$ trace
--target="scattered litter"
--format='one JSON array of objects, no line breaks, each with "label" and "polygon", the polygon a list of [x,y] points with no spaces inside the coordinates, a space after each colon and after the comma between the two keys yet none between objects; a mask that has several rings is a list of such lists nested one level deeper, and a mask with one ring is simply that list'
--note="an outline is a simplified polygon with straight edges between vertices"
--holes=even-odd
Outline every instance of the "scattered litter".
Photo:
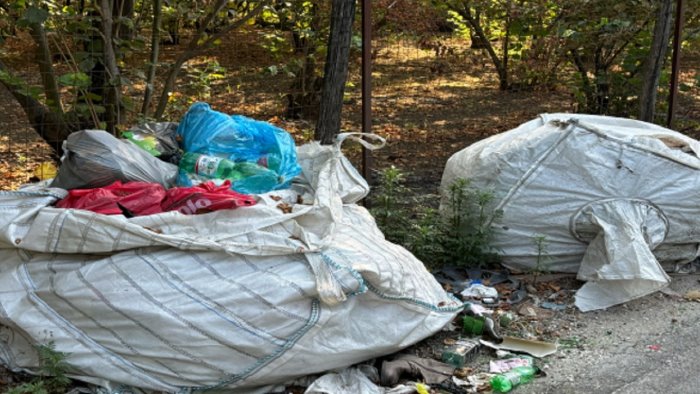
[{"label": "scattered litter", "polygon": [[510,326],[510,325],[515,319],[515,315],[508,311],[503,313],[499,316],[499,324],[502,328],[506,328]]},{"label": "scattered litter", "polygon": [[521,356],[517,357],[494,360],[489,361],[489,372],[494,373],[503,373],[508,371],[516,367],[525,366],[533,366],[533,358],[526,356]]},{"label": "scattered litter", "polygon": [[556,352],[557,350],[557,344],[535,340],[531,340],[506,336],[504,336],[502,343],[495,343],[484,340],[480,340],[480,343],[486,346],[494,349],[507,350],[526,353],[539,358],[547,356]]},{"label": "scattered litter", "polygon": [[430,394],[430,386],[427,385],[422,383],[415,383],[416,391],[419,394]]},{"label": "scattered litter", "polygon": [[427,358],[423,358],[409,354],[399,354],[391,361],[383,361],[381,368],[381,386],[393,386],[397,384],[402,377],[408,376],[421,378],[421,380],[428,384],[437,384],[451,377],[456,367],[439,361]]},{"label": "scattered litter", "polygon": [[442,361],[455,367],[456,368],[461,368],[468,362],[474,359],[478,354],[480,345],[478,341],[474,340],[459,340],[442,352]]},{"label": "scattered litter", "polygon": [[384,391],[383,394],[412,394],[417,392],[416,383],[417,382],[408,382],[405,384],[401,384],[391,388]]},{"label": "scattered litter", "polygon": [[696,301],[700,302],[700,290],[689,290],[683,297],[686,299],[692,301]]},{"label": "scattered litter", "polygon": [[492,314],[494,310],[486,308],[478,304],[470,303],[467,310],[472,314],[476,316],[481,316],[485,314]]},{"label": "scattered litter", "polygon": [[520,366],[502,374],[494,376],[490,381],[491,386],[494,392],[499,393],[505,393],[522,384],[527,383],[534,379],[534,377],[537,372],[536,366]]},{"label": "scattered litter", "polygon": [[480,283],[473,283],[459,294],[465,299],[473,298],[480,299],[486,303],[494,303],[498,298],[498,293],[496,289],[492,287],[484,285]]},{"label": "scattered litter", "polygon": [[320,377],[311,384],[303,394],[355,394],[359,393],[374,394],[384,394],[384,390],[371,381],[363,372],[356,368],[347,368],[338,373],[329,373]]},{"label": "scattered litter", "polygon": [[647,348],[648,350],[656,352],[661,351],[661,345],[655,344],[651,344],[653,345],[648,345]]},{"label": "scattered litter", "polygon": [[558,311],[562,311],[566,310],[567,306],[566,304],[560,304],[552,302],[542,302],[539,307],[543,308]]},{"label": "scattered litter", "polygon": [[489,387],[490,387],[490,380],[493,378],[494,374],[483,372],[468,376],[467,380],[472,386],[477,387],[477,391],[479,392],[483,391]]}]

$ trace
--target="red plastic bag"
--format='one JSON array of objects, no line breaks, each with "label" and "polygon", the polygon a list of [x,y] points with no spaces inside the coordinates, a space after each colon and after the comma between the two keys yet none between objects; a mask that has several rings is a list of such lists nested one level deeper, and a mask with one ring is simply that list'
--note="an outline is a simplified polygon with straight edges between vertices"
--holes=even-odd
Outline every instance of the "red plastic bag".
[{"label": "red plastic bag", "polygon": [[98,213],[110,215],[123,214],[123,210],[119,206],[119,204],[135,216],[162,213],[161,203],[166,195],[166,191],[160,184],[143,182],[129,182],[122,184],[119,180],[112,184],[103,188],[85,189],[74,189],[69,191],[69,195],[55,205],[60,208],[71,208],[89,210]]},{"label": "red plastic bag", "polygon": [[231,183],[227,180],[220,187],[210,181],[191,187],[175,187],[167,190],[165,199],[161,205],[162,211],[167,211],[176,210],[184,214],[196,214],[209,212],[224,209],[231,209],[246,206],[251,206],[257,203],[252,196],[239,193],[230,189]]}]

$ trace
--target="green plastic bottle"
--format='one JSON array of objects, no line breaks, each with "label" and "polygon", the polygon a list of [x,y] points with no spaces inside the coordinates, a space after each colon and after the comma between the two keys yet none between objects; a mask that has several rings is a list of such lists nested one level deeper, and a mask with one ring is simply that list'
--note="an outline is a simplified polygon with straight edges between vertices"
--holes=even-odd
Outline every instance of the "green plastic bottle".
[{"label": "green plastic bottle", "polygon": [[179,163],[179,168],[187,173],[197,175],[203,178],[212,179],[231,180],[233,190],[247,194],[255,194],[264,193],[273,190],[281,182],[277,173],[256,163],[248,162],[236,162],[223,158],[196,153],[186,152],[181,159]]},{"label": "green plastic bottle", "polygon": [[494,376],[490,381],[493,391],[499,393],[507,393],[517,386],[532,381],[537,371],[536,367],[530,366],[519,366],[505,373]]}]

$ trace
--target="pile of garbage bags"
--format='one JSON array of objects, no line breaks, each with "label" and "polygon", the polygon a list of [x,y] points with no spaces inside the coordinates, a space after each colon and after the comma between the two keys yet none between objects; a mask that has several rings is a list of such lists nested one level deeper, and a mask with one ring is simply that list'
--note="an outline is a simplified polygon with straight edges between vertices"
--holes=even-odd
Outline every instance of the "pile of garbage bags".
[{"label": "pile of garbage bags", "polygon": [[[347,366],[404,348],[436,333],[456,316],[463,304],[445,292],[420,261],[403,248],[385,240],[368,211],[356,204],[370,188],[339,150],[343,140],[353,136],[341,135],[333,147],[311,143],[295,148],[290,136],[276,130],[262,138],[253,130],[262,124],[235,117],[215,116],[217,123],[208,125],[200,117],[211,110],[205,105],[196,105],[176,129],[185,151],[220,158],[225,152],[232,163],[254,163],[276,173],[276,182],[267,193],[248,195],[256,203],[192,215],[167,208],[168,194],[184,171],[171,162],[179,156],[170,150],[165,161],[155,157],[169,149],[156,134],[146,143],[151,152],[122,139],[116,142],[93,130],[69,138],[60,172],[51,186],[33,185],[17,191],[0,191],[0,362],[13,371],[37,371],[41,364],[36,345],[52,343],[57,351],[66,352],[71,376],[116,391],[128,387],[177,392],[219,389],[266,392],[291,379]],[[122,187],[134,181],[155,183],[167,192],[154,213],[129,217],[135,207],[122,199],[107,206],[112,216],[85,209],[65,209],[53,205],[71,195],[67,189],[110,187],[117,180]],[[192,174],[184,174],[194,186],[237,191],[235,179],[224,179],[219,186],[208,175],[198,179]],[[199,131],[210,141],[200,143],[188,126],[208,128]],[[240,136],[251,139],[238,147],[232,142]]]},{"label": "pile of garbage bags", "polygon": [[[601,116],[573,114],[545,114],[512,130],[480,141],[455,154],[448,161],[441,181],[444,191],[459,178],[469,179],[474,187],[493,192],[496,197],[493,211],[501,214],[493,225],[496,232],[494,243],[506,266],[522,271],[542,270],[578,273],[578,279],[588,282],[576,293],[576,305],[583,311],[604,308],[655,292],[668,285],[669,278],[665,271],[674,269],[674,265],[693,261],[698,255],[700,224],[700,202],[697,191],[700,187],[700,143],[684,135],[659,126],[639,121]],[[545,242],[544,254],[534,241],[537,237]],[[450,209],[444,200],[443,209]]]}]

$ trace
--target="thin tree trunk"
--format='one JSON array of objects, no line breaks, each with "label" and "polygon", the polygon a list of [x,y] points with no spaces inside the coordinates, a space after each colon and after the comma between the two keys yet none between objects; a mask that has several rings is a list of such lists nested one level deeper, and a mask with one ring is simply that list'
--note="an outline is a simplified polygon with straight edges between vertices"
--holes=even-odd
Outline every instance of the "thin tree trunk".
[{"label": "thin tree trunk", "polygon": [[241,26],[249,20],[261,12],[270,0],[264,0],[259,2],[254,9],[250,11],[242,18],[207,38],[203,43],[200,43],[204,33],[215,17],[218,12],[226,5],[227,0],[217,0],[211,12],[205,16],[197,31],[188,44],[186,48],[169,68],[165,84],[161,93],[154,118],[161,120],[168,102],[169,94],[173,89],[182,66],[186,61],[196,56],[211,45],[215,41],[232,30]]},{"label": "thin tree trunk", "polygon": [[319,118],[315,129],[315,139],[324,144],[331,144],[340,129],[344,90],[348,72],[348,63],[352,33],[352,28],[355,12],[355,0],[333,0],[330,30],[324,76]]},{"label": "thin tree trunk", "polygon": [[61,102],[60,93],[55,72],[53,67],[52,58],[45,30],[41,23],[32,23],[30,26],[31,34],[37,46],[37,50],[36,57],[48,105],[50,109],[60,114],[63,112]]},{"label": "thin tree trunk", "polygon": [[107,75],[105,100],[106,130],[116,136],[116,127],[120,122],[120,105],[121,101],[120,82],[120,75],[113,43],[113,21],[112,8],[109,0],[101,0],[100,5],[100,12],[102,23],[102,30],[104,63]]},{"label": "thin tree trunk", "polygon": [[151,43],[151,51],[150,62],[148,66],[146,84],[143,103],[141,113],[144,117],[147,117],[149,113],[149,109],[154,90],[154,86],[157,64],[159,56],[160,30],[162,16],[161,9],[162,0],[153,0],[153,29]]},{"label": "thin tree trunk", "polygon": [[[0,79],[0,84],[7,88],[22,108],[35,131],[56,151],[58,157],[62,156],[62,143],[72,131],[76,130],[81,126],[78,124],[73,124],[67,121],[67,116],[61,113],[52,111],[36,99],[26,92],[26,88],[19,84],[13,84],[7,80]],[[10,73],[10,70],[0,61],[0,71]]]},{"label": "thin tree trunk", "polygon": [[502,67],[503,71],[499,73],[499,86],[500,90],[504,90],[508,89],[509,85],[508,80],[508,65],[509,57],[508,53],[509,47],[510,33],[511,15],[510,17],[511,7],[511,3],[507,2],[506,6],[507,8],[505,22],[505,33],[503,41],[502,50],[503,54]]},{"label": "thin tree trunk", "polygon": [[478,20],[475,19],[467,5],[460,11],[460,15],[465,18],[475,33],[486,45],[485,47],[497,71],[499,77],[500,87],[504,91],[507,87],[507,71],[494,49],[493,46],[486,35]]},{"label": "thin tree trunk", "polygon": [[673,0],[661,0],[658,5],[658,12],[655,24],[650,51],[644,65],[643,80],[643,84],[640,96],[640,112],[639,119],[648,122],[652,122],[654,117],[658,85],[664,61],[669,43],[672,19]]}]

